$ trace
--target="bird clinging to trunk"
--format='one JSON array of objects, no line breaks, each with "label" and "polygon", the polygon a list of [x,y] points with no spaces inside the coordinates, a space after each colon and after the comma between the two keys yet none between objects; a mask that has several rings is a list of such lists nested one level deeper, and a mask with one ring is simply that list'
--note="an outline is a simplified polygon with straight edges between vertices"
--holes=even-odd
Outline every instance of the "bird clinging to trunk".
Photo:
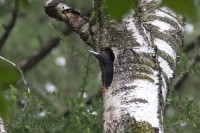
[{"label": "bird clinging to trunk", "polygon": [[101,65],[102,73],[102,83],[103,83],[102,87],[103,91],[104,89],[108,89],[108,88],[112,82],[113,78],[113,64],[115,57],[113,51],[112,52],[111,48],[107,47],[108,48],[105,48],[99,52],[90,51],[89,49],[90,54],[91,53],[98,59]]}]

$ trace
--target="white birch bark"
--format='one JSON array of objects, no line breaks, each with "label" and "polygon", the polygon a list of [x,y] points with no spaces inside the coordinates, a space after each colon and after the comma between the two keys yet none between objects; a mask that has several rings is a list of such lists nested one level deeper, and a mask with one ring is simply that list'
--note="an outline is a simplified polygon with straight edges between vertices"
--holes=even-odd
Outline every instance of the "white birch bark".
[{"label": "white birch bark", "polygon": [[160,1],[156,0],[140,0],[139,5],[139,11],[131,11],[123,20],[123,25],[125,28],[131,35],[134,41],[124,43],[120,43],[115,51],[116,59],[114,63],[115,70],[113,81],[110,87],[106,89],[103,95],[104,105],[104,132],[107,133],[140,132],[149,133],[153,132],[158,133],[164,133],[163,124],[163,114],[166,97],[169,90],[169,84],[173,76],[177,61],[181,51],[183,43],[182,39],[183,39],[184,30],[183,23],[180,17],[166,7],[158,7]]},{"label": "white birch bark", "polygon": [[124,17],[123,22],[120,24],[110,21],[103,10],[105,5],[104,0],[94,0],[94,9],[95,15],[91,20],[87,19],[80,13],[72,8],[70,8],[60,0],[47,0],[45,4],[45,11],[49,16],[64,22],[68,24],[72,29],[76,31],[85,42],[91,47],[97,51],[101,51],[106,47],[112,47],[115,54],[114,69],[113,81],[110,87],[103,91],[104,113],[104,133],[122,133],[126,132],[143,133],[164,133],[163,124],[163,114],[165,102],[169,88],[169,84],[173,76],[174,71],[176,67],[177,61],[182,49],[184,29],[182,19],[169,9],[164,7],[159,7],[160,1],[158,0],[139,0],[139,5],[136,11],[131,11],[128,15]]},{"label": "white birch bark", "polygon": [[5,127],[3,119],[0,117],[0,133],[8,133]]}]

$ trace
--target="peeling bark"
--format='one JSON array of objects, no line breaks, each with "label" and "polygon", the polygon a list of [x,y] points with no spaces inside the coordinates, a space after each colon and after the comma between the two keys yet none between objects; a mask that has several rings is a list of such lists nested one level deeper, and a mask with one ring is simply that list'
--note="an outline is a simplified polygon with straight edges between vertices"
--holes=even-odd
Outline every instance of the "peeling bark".
[{"label": "peeling bark", "polygon": [[89,21],[87,17],[82,14],[83,13],[79,11],[70,7],[64,3],[60,0],[47,0],[44,6],[45,8],[45,12],[51,17],[64,22],[70,26],[75,32],[79,34],[82,39],[91,47],[94,48],[92,44],[90,43],[89,38]]}]

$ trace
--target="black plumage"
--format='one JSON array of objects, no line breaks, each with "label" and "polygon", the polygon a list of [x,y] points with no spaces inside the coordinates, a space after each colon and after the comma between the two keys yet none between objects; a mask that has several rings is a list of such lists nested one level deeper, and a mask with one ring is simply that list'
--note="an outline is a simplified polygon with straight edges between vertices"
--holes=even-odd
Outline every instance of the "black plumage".
[{"label": "black plumage", "polygon": [[103,72],[102,76],[103,86],[105,86],[107,88],[112,83],[113,77],[113,63],[115,58],[114,55],[113,51],[109,48],[107,48],[101,51],[100,52],[100,53],[92,51],[88,51],[91,53],[98,59],[102,67],[102,74]]}]

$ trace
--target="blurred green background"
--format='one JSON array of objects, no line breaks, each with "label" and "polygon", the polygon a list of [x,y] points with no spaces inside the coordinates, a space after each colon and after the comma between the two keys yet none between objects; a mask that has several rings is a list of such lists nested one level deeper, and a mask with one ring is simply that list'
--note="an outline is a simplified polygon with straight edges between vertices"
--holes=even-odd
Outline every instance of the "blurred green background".
[{"label": "blurred green background", "polygon": [[[10,84],[0,81],[0,112],[9,130],[14,133],[80,133],[101,133],[103,125],[102,114],[102,99],[100,95],[100,71],[97,60],[88,53],[89,47],[80,39],[78,35],[71,31],[64,35],[61,31],[70,29],[66,24],[55,20],[47,16],[44,11],[44,0],[18,0],[19,4],[19,13],[14,27],[0,52],[0,56],[2,56],[8,60],[20,66],[32,56],[37,55],[38,51],[49,45],[53,38],[61,38],[61,41],[43,58],[38,63],[27,69],[24,74],[30,89],[30,93],[28,93],[27,86],[25,85],[17,68],[5,61],[1,60],[0,69],[0,79],[4,79],[8,78]],[[169,1],[162,3],[168,5],[186,17],[186,32],[184,40],[184,45],[185,51],[181,56],[175,79],[184,73],[188,73],[185,81],[181,83],[178,90],[174,90],[172,85],[167,102],[164,120],[166,133],[196,133],[200,132],[200,95],[200,81],[200,66],[198,62],[192,67],[190,67],[190,62],[198,53],[196,52],[200,44],[197,39],[200,35],[200,31],[199,2],[190,0],[188,1],[175,0],[177,1]],[[15,3],[15,0],[0,0],[0,38],[5,32],[3,25],[7,25],[11,18]],[[88,12],[92,7],[93,0],[64,0],[70,6],[82,10],[84,14],[88,14]],[[125,13],[128,7],[121,13],[115,13],[115,8],[121,6],[119,2],[108,0],[108,3],[113,3],[108,9],[116,20],[121,21],[120,17]],[[195,45],[191,49],[187,50],[187,46],[190,46],[193,41]],[[182,5],[180,8],[173,7],[174,3]],[[3,69],[8,70],[12,76],[5,74]],[[65,110],[68,113],[63,117]]]}]

